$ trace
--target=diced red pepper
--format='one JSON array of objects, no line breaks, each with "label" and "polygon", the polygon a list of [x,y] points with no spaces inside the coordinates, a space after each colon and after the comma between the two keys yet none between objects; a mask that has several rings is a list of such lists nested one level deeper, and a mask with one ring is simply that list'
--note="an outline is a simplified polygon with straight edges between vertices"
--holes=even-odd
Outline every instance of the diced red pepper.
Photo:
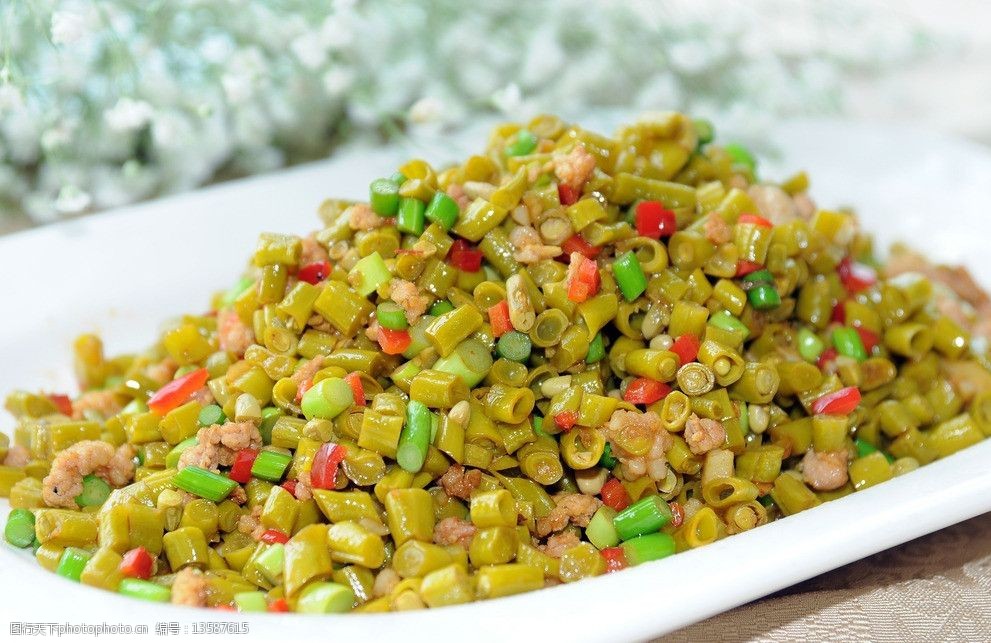
[{"label": "diced red pepper", "polygon": [[855,327],[855,329],[860,336],[861,340],[868,355],[871,355],[876,347],[880,344],[880,338],[875,333],[860,326]]},{"label": "diced red pepper", "polygon": [[839,301],[833,308],[831,314],[831,321],[845,326],[846,320],[845,301]]},{"label": "diced red pepper", "polygon": [[352,390],[354,402],[356,406],[364,407],[366,404],[365,394],[363,384],[360,373],[356,372],[352,372],[343,378],[348,383]]},{"label": "diced red pepper", "polygon": [[669,503],[672,513],[672,518],[671,523],[674,528],[680,527],[684,520],[685,515],[684,513],[684,509],[680,503],[675,501]]},{"label": "diced red pepper", "polygon": [[665,383],[643,377],[635,379],[629,383],[623,396],[624,401],[634,404],[651,404],[666,397],[673,389]]},{"label": "diced red pepper", "polygon": [[338,466],[346,456],[347,451],[344,446],[333,443],[324,443],[318,450],[313,459],[310,476],[312,487],[318,489],[334,489]]},{"label": "diced red pepper", "polygon": [[858,387],[846,387],[837,391],[822,396],[813,402],[811,408],[814,414],[842,415],[846,415],[854,411],[861,401],[861,395]]},{"label": "diced red pepper", "polygon": [[245,448],[237,452],[231,469],[228,475],[230,479],[242,484],[248,483],[251,478],[251,470],[255,460],[260,452],[257,449]]},{"label": "diced red pepper", "polygon": [[285,598],[279,598],[272,601],[268,606],[268,612],[289,612],[289,606]]},{"label": "diced red pepper", "polygon": [[677,230],[677,225],[675,213],[667,209],[658,201],[642,201],[637,204],[634,215],[636,229],[640,235],[655,239],[672,236]]},{"label": "diced red pepper", "polygon": [[298,480],[291,479],[283,482],[280,486],[291,494],[295,497]]},{"label": "diced red pepper", "polygon": [[379,327],[378,341],[384,353],[391,355],[395,355],[403,353],[410,345],[412,340],[408,330],[393,330]]},{"label": "diced red pepper", "polygon": [[307,390],[312,387],[313,383],[312,377],[306,377],[299,381],[296,394],[295,401],[297,404],[300,403]]},{"label": "diced red pepper", "polygon": [[119,565],[119,570],[122,575],[129,578],[134,578],[146,580],[152,576],[154,564],[154,559],[144,547],[140,546],[126,552],[123,556]]},{"label": "diced red pepper", "polygon": [[274,529],[268,529],[261,534],[260,541],[268,544],[285,543],[289,540],[289,536],[280,530]]},{"label": "diced red pepper", "polygon": [[580,262],[577,268],[569,270],[570,276],[568,287],[568,299],[579,304],[598,293],[600,285],[600,276],[598,270],[598,266],[594,260],[581,256],[576,259]]},{"label": "diced red pepper", "polygon": [[840,261],[837,267],[837,273],[842,283],[848,292],[852,293],[856,293],[871,287],[877,282],[877,274],[875,270],[869,266],[853,261],[849,256]]},{"label": "diced red pepper", "polygon": [[773,228],[773,223],[763,217],[753,214],[747,213],[743,213],[738,217],[737,224],[752,224],[766,228]]},{"label": "diced red pepper", "polygon": [[235,612],[238,610],[234,605],[227,603],[216,604],[212,609],[219,611],[231,612]]},{"label": "diced red pepper", "polygon": [[56,407],[60,414],[72,417],[73,413],[72,402],[68,395],[61,394],[49,394],[47,397]]},{"label": "diced red pepper", "polygon": [[673,352],[678,355],[680,361],[678,365],[683,365],[696,360],[700,344],[698,338],[691,334],[685,334],[675,339],[670,349]]},{"label": "diced red pepper", "polygon": [[827,347],[820,355],[817,361],[817,365],[820,370],[825,370],[828,364],[837,358],[839,353],[834,347]]},{"label": "diced red pepper", "polygon": [[148,399],[147,405],[150,410],[160,415],[164,415],[188,401],[193,394],[204,386],[209,378],[209,372],[204,368],[200,368],[170,382],[162,387]]},{"label": "diced red pepper", "polygon": [[621,511],[631,504],[631,499],[627,491],[620,481],[616,477],[611,477],[603,486],[600,492],[600,496],[604,504],[617,511]]},{"label": "diced red pepper", "polygon": [[628,566],[623,548],[618,546],[606,548],[600,551],[601,556],[606,560],[606,572],[609,573],[622,570]]},{"label": "diced red pepper", "polygon": [[577,252],[590,259],[594,259],[601,253],[601,248],[590,244],[579,234],[575,234],[564,241],[561,245],[563,258],[569,258],[572,253]]},{"label": "diced red pepper", "polygon": [[577,411],[569,411],[560,412],[554,416],[554,421],[556,425],[565,431],[568,431],[574,427],[577,422],[579,416]]},{"label": "diced red pepper", "polygon": [[503,300],[488,309],[489,320],[493,336],[497,338],[513,329],[509,314],[508,304],[507,300]]},{"label": "diced red pepper", "polygon": [[573,204],[578,201],[579,192],[569,185],[562,183],[558,183],[558,193],[560,204],[567,206]]},{"label": "diced red pepper", "polygon": [[763,268],[761,264],[745,260],[738,260],[737,264],[736,277],[739,278],[747,275]]},{"label": "diced red pepper", "polygon": [[478,272],[481,268],[483,256],[482,252],[472,246],[466,241],[462,239],[457,239],[453,243],[447,256],[449,263],[460,270],[468,272]]},{"label": "diced red pepper", "polygon": [[332,265],[328,262],[316,262],[305,265],[300,268],[297,274],[299,280],[315,285],[324,280],[328,277],[332,270]]}]

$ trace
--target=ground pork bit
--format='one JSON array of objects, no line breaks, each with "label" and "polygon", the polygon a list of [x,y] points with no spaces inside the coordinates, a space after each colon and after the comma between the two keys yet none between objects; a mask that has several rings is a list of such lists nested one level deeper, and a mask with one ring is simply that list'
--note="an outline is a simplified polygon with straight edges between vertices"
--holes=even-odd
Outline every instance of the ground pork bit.
[{"label": "ground pork bit", "polygon": [[721,422],[707,418],[699,418],[694,412],[689,418],[685,427],[684,438],[693,454],[700,455],[724,445],[726,437],[726,432]]},{"label": "ground pork bit", "polygon": [[547,515],[537,521],[536,527],[538,536],[542,537],[554,532],[560,531],[570,523],[582,527],[587,526],[593,515],[602,504],[598,498],[577,493],[566,493],[555,496],[556,505]]},{"label": "ground pork bit", "polygon": [[941,369],[955,390],[965,402],[969,402],[979,392],[985,390],[991,390],[991,373],[978,362],[971,360],[941,362]]},{"label": "ground pork bit", "polygon": [[732,238],[732,229],[719,214],[714,212],[708,215],[703,226],[704,230],[705,238],[714,244],[719,245],[729,242]]},{"label": "ground pork bit", "polygon": [[237,530],[241,533],[248,535],[251,535],[260,524],[260,518],[263,507],[260,505],[256,505],[250,512],[240,516],[237,523]]},{"label": "ground pork bit", "polygon": [[354,230],[369,230],[383,227],[389,224],[388,220],[375,213],[368,204],[362,203],[356,203],[348,208],[346,212],[348,217],[349,227]]},{"label": "ground pork bit", "polygon": [[72,407],[73,411],[72,416],[75,419],[83,419],[85,411],[97,411],[102,417],[107,418],[117,414],[123,407],[117,395],[114,391],[106,390],[98,390],[84,393],[77,399],[72,402]]},{"label": "ground pork bit", "polygon": [[175,576],[172,587],[171,600],[173,604],[195,607],[206,607],[208,588],[207,578],[203,572],[193,567],[187,567],[180,570]]},{"label": "ground pork bit", "polygon": [[440,477],[440,483],[447,495],[451,497],[456,497],[465,500],[469,500],[472,492],[476,489],[481,482],[481,472],[476,469],[465,469],[461,464],[454,464]]},{"label": "ground pork bit", "polygon": [[228,497],[234,502],[239,505],[244,505],[247,501],[247,495],[243,487],[239,486],[235,486]]},{"label": "ground pork bit", "polygon": [[324,359],[323,355],[316,355],[306,363],[299,367],[290,377],[291,381],[298,384],[312,379],[317,372],[321,370]]},{"label": "ground pork bit", "polygon": [[179,364],[169,356],[160,362],[146,367],[146,375],[160,385],[168,382],[172,380]]},{"label": "ground pork bit", "polygon": [[778,186],[770,185],[753,185],[748,190],[748,194],[758,208],[759,214],[775,225],[783,224],[795,219],[799,216],[799,211],[794,200]]},{"label": "ground pork bit", "polygon": [[802,459],[802,468],[804,481],[815,490],[822,491],[828,491],[840,488],[848,481],[847,454],[845,450],[826,452],[817,452],[810,449]]},{"label": "ground pork bit", "polygon": [[25,447],[16,444],[10,446],[2,463],[6,466],[19,467],[25,467],[30,460],[30,451]]},{"label": "ground pork bit", "polygon": [[300,265],[306,265],[314,263],[329,261],[329,256],[327,250],[315,239],[315,233],[312,233],[302,239],[302,249],[300,261]]},{"label": "ground pork bit", "polygon": [[433,535],[433,541],[437,544],[445,546],[458,545],[468,550],[468,548],[476,530],[475,526],[469,521],[453,516],[442,519],[436,526]]},{"label": "ground pork bit", "polygon": [[379,334],[381,329],[381,326],[377,320],[373,318],[364,331],[365,335],[369,340],[377,342],[379,338]]},{"label": "ground pork bit", "polygon": [[799,217],[805,220],[809,220],[813,216],[817,209],[815,202],[812,199],[806,192],[802,192],[793,196],[793,201],[796,207],[797,213]]},{"label": "ground pork bit", "polygon": [[560,246],[545,245],[538,231],[529,225],[521,225],[514,228],[510,234],[510,240],[515,247],[514,258],[518,261],[525,264],[532,264],[547,259],[553,259],[562,253]]},{"label": "ground pork bit", "polygon": [[43,498],[48,506],[54,507],[77,508],[75,499],[83,490],[82,480],[85,475],[95,474],[114,487],[123,487],[133,479],[135,448],[130,445],[122,445],[115,450],[113,446],[105,442],[93,440],[80,441],[55,455],[49,474],[43,479]]},{"label": "ground pork bit", "polygon": [[[613,452],[623,466],[624,477],[631,480],[646,475],[655,480],[663,480],[667,475],[666,453],[673,443],[673,439],[668,431],[664,429],[659,417],[653,410],[645,413],[620,409],[613,413],[605,427],[606,437],[612,446]],[[646,441],[651,440],[647,453],[639,455],[628,452],[620,445]]]},{"label": "ground pork bit", "polygon": [[315,330],[332,334],[337,331],[334,326],[323,318],[320,314],[316,313],[310,316],[307,322],[307,326]]},{"label": "ground pork bit", "polygon": [[378,597],[388,596],[399,583],[401,579],[397,572],[391,567],[385,567],[377,575],[373,584],[373,596]]},{"label": "ground pork bit", "polygon": [[212,404],[215,400],[211,391],[208,386],[204,386],[193,392],[189,400],[199,403],[202,406],[206,406]]},{"label": "ground pork bit", "polygon": [[571,531],[565,531],[554,534],[549,537],[546,544],[539,547],[545,554],[554,558],[560,558],[565,551],[581,543],[580,539]]},{"label": "ground pork bit", "polygon": [[595,169],[595,157],[586,151],[585,147],[581,144],[576,144],[572,150],[566,155],[554,157],[554,168],[555,174],[559,181],[567,185],[576,191],[580,191]]},{"label": "ground pork bit", "polygon": [[242,321],[237,312],[232,309],[219,311],[217,320],[218,328],[218,340],[221,350],[233,353],[238,356],[242,356],[245,352],[255,341],[253,329]]},{"label": "ground pork bit", "polygon": [[447,189],[447,193],[458,205],[460,210],[465,210],[470,205],[471,201],[460,184],[450,184]]},{"label": "ground pork bit", "polygon": [[193,465],[216,471],[219,467],[232,465],[237,451],[246,448],[259,449],[262,445],[262,439],[256,425],[250,422],[227,422],[222,425],[217,425],[201,428],[197,434],[197,444],[183,452],[179,460],[178,469]]},{"label": "ground pork bit", "polygon": [[[931,263],[923,256],[902,246],[895,246],[891,251],[891,255],[884,267],[883,275],[888,279],[907,273],[919,273],[937,284],[942,284],[947,289],[934,289],[937,307],[941,312],[966,328],[974,329],[975,320],[988,318],[991,314],[991,298],[977,283],[965,267],[959,266],[938,266]],[[971,309],[961,305],[960,300],[967,303]]]},{"label": "ground pork bit", "polygon": [[411,324],[415,323],[425,312],[430,302],[430,298],[420,293],[418,288],[415,283],[402,279],[392,279],[390,283],[390,298],[405,311],[407,321]]},{"label": "ground pork bit", "polygon": [[309,470],[298,474],[296,478],[296,484],[293,491],[295,498],[300,501],[306,501],[312,498],[312,489]]}]

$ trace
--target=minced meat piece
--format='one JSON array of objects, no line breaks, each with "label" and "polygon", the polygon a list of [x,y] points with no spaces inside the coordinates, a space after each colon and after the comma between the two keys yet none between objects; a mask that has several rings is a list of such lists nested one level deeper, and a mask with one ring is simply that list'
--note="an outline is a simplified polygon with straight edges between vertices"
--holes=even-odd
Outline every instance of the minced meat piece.
[{"label": "minced meat piece", "polygon": [[586,151],[585,147],[581,144],[576,144],[572,150],[566,155],[561,155],[554,158],[554,172],[560,182],[567,185],[576,191],[580,191],[592,174],[595,167],[595,157]]},{"label": "minced meat piece", "polygon": [[241,357],[255,341],[253,329],[242,321],[236,310],[220,310],[217,315],[218,335],[218,340],[221,350],[233,353]]},{"label": "minced meat piece", "polygon": [[407,321],[411,324],[415,323],[426,310],[430,302],[430,298],[420,293],[418,287],[413,282],[402,279],[392,279],[390,283],[390,298],[405,311]]},{"label": "minced meat piece", "polygon": [[306,265],[314,263],[325,262],[329,261],[329,255],[326,249],[316,240],[315,233],[312,233],[302,238],[302,250],[300,260],[300,265]]},{"label": "minced meat piece", "polygon": [[693,454],[700,455],[724,445],[726,437],[725,429],[720,422],[707,418],[700,418],[693,413],[685,424],[684,438]]},{"label": "minced meat piece", "polygon": [[123,487],[133,479],[135,467],[133,461],[135,450],[132,445],[122,445],[116,449],[109,443],[93,440],[80,441],[55,455],[49,474],[43,479],[43,497],[47,505],[53,507],[76,508],[75,498],[83,491],[83,477],[90,474],[98,476],[114,487]]},{"label": "minced meat piece", "polygon": [[552,534],[548,539],[546,544],[539,548],[546,554],[554,558],[560,558],[565,551],[576,545],[580,544],[581,540],[575,535],[573,531],[563,531],[563,532]]},{"label": "minced meat piece", "polygon": [[219,467],[232,465],[237,451],[246,448],[259,449],[262,445],[262,439],[256,425],[250,422],[227,422],[222,425],[217,425],[201,428],[197,434],[198,444],[185,450],[179,458],[178,469],[193,465],[216,471]]},{"label": "minced meat piece", "polygon": [[25,447],[16,444],[10,446],[2,463],[6,466],[19,467],[25,467],[30,460],[30,451]]},{"label": "minced meat piece", "polygon": [[462,465],[454,463],[441,477],[439,482],[447,495],[451,497],[456,497],[465,500],[470,500],[471,494],[478,486],[481,482],[481,472],[476,469],[466,470]]},{"label": "minced meat piece", "polygon": [[108,418],[119,413],[123,406],[120,401],[118,396],[114,391],[108,390],[97,390],[84,393],[78,398],[72,402],[72,417],[75,419],[83,419],[85,411],[96,411],[104,418]]},{"label": "minced meat piece", "polygon": [[354,230],[369,230],[379,228],[388,225],[389,221],[375,213],[368,204],[362,203],[358,203],[349,207],[347,212],[349,227]]},{"label": "minced meat piece", "polygon": [[433,535],[433,539],[436,544],[447,546],[454,545],[459,545],[466,549],[468,548],[476,530],[475,526],[470,522],[453,516],[442,519],[436,526]]},{"label": "minced meat piece", "polygon": [[537,521],[537,534],[542,537],[554,532],[560,531],[570,523],[582,527],[587,526],[592,516],[602,503],[597,497],[576,493],[568,493],[555,496],[556,505],[547,515]]},{"label": "minced meat piece", "polygon": [[206,576],[202,571],[193,567],[185,567],[176,574],[172,586],[171,602],[174,604],[195,607],[202,607],[206,606],[208,587]]},{"label": "minced meat piece", "polygon": [[706,239],[716,245],[724,244],[732,240],[732,229],[718,213],[710,213],[706,219],[703,228]]},{"label": "minced meat piece", "polygon": [[803,480],[814,489],[821,491],[835,490],[843,486],[848,481],[847,452],[843,450],[830,452],[817,452],[810,449],[802,459]]}]

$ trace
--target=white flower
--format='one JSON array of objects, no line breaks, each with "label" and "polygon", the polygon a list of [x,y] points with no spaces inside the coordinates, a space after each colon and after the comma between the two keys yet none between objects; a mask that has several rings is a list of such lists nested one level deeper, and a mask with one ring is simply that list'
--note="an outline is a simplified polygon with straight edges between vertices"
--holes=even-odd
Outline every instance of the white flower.
[{"label": "white flower", "polygon": [[147,124],[154,114],[153,108],[145,101],[126,97],[118,100],[115,106],[106,112],[104,116],[107,123],[111,130],[118,132],[125,132],[137,130]]},{"label": "white flower", "polygon": [[224,94],[229,103],[236,105],[240,104],[248,100],[253,93],[253,79],[245,73],[223,73],[220,79]]},{"label": "white flower", "polygon": [[522,93],[519,86],[515,83],[510,83],[503,88],[493,93],[491,99],[494,106],[504,114],[509,115],[515,114],[520,110],[523,104],[522,97]]},{"label": "white flower", "polygon": [[343,50],[352,44],[354,40],[353,28],[349,22],[341,17],[336,15],[330,15],[323,22],[320,29],[320,38],[323,44],[330,49],[337,50]]},{"label": "white flower", "polygon": [[444,104],[438,98],[427,96],[420,99],[412,105],[409,111],[409,120],[414,123],[423,124],[442,120],[444,109]]},{"label": "white flower", "polygon": [[76,43],[82,39],[90,29],[87,18],[80,13],[69,10],[58,10],[53,13],[51,20],[51,34],[52,42],[57,45],[64,45]]},{"label": "white flower", "polygon": [[93,200],[90,194],[82,190],[77,186],[73,184],[69,184],[62,187],[59,192],[55,202],[55,206],[58,211],[64,214],[72,214],[81,212],[87,208]]},{"label": "white flower", "polygon": [[311,70],[315,70],[321,67],[325,63],[327,56],[327,52],[323,42],[319,34],[308,32],[297,37],[291,42],[290,47],[292,51],[302,64],[305,67]]},{"label": "white flower", "polygon": [[325,90],[330,97],[337,97],[342,95],[350,89],[354,79],[354,72],[346,67],[339,67],[335,66],[325,72],[321,79]]}]

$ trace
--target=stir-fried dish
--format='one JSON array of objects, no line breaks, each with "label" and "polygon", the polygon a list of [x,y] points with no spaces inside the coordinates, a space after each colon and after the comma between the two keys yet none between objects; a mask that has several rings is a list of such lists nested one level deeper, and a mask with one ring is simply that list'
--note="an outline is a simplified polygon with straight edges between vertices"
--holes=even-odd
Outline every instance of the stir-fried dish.
[{"label": "stir-fried dish", "polygon": [[255,612],[379,612],[441,607],[538,589],[657,561],[889,480],[991,436],[988,299],[963,270],[935,266],[903,248],[880,266],[853,213],[816,207],[803,172],[778,183],[762,180],[747,148],[712,144],[712,125],[675,113],[649,115],[606,137],[548,116],[496,128],[485,151],[445,170],[416,159],[370,184],[368,202],[326,201],[319,210],[323,228],[307,236],[263,232],[242,279],[214,298],[208,312],[179,317],[143,353],[107,357],[97,336],[81,336],[74,345],[79,395],[15,392],[5,402],[17,423],[11,441],[0,435],[0,494],[11,499],[4,539],[14,547],[31,548],[42,567],[73,581],[145,600]]}]

